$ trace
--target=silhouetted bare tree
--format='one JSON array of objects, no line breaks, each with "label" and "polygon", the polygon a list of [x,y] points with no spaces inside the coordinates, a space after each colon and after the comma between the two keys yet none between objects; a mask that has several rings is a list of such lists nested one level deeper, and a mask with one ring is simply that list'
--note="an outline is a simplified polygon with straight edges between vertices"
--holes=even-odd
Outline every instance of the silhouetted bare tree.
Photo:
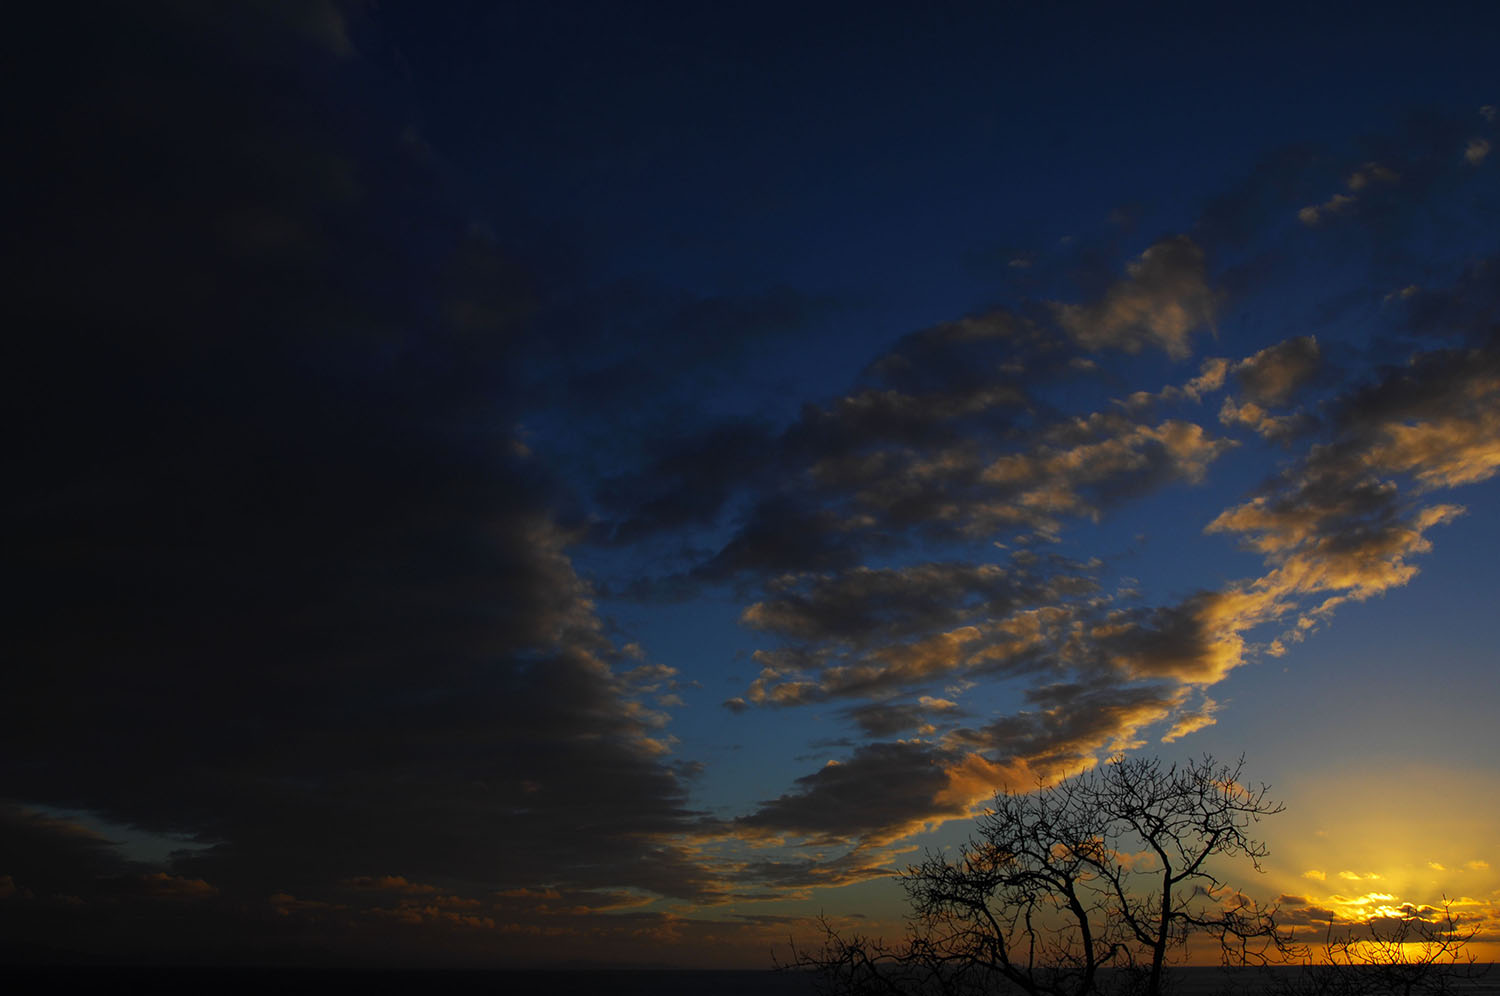
[{"label": "silhouetted bare tree", "polygon": [[1339,924],[1330,919],[1322,946],[1308,953],[1300,972],[1279,977],[1275,990],[1278,996],[1437,996],[1466,990],[1490,968],[1479,964],[1467,944],[1477,934],[1478,924],[1465,924],[1446,896],[1440,906],[1403,905],[1394,915],[1371,918],[1362,922]]},{"label": "silhouetted bare tree", "polygon": [[1117,758],[1099,768],[1029,792],[1002,791],[978,822],[977,833],[953,860],[933,853],[900,876],[912,909],[909,936],[899,945],[839,933],[826,923],[822,950],[795,952],[794,965],[819,971],[826,990],[842,994],[931,992],[956,996],[1017,990],[1035,996],[1079,996],[1112,991],[1160,995],[1168,959],[1196,932],[1217,938],[1227,961],[1252,962],[1286,951],[1272,914],[1220,880],[1211,857],[1246,856],[1257,869],[1267,849],[1252,833],[1253,824],[1283,808],[1267,798],[1268,786],[1248,787],[1241,782],[1243,759],[1228,765],[1207,757],[1181,765],[1165,765],[1158,760]]}]

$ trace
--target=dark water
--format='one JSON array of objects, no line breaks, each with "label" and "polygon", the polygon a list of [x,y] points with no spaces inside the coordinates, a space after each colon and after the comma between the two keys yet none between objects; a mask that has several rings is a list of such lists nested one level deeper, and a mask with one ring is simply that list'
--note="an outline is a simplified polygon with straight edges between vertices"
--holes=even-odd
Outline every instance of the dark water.
[{"label": "dark water", "polygon": [[[348,993],[414,996],[461,994],[562,996],[577,993],[586,996],[815,996],[817,989],[811,976],[767,971],[637,970],[482,970],[468,971],[292,969],[271,968],[27,967],[0,968],[1,988],[7,993],[57,993],[112,994],[120,991],[159,994],[315,994]],[[1258,969],[1176,968],[1170,973],[1169,996],[1261,996],[1274,990],[1276,979],[1300,972],[1297,968]],[[1455,996],[1500,996],[1500,966],[1494,966],[1481,979],[1456,981],[1450,990]]]}]

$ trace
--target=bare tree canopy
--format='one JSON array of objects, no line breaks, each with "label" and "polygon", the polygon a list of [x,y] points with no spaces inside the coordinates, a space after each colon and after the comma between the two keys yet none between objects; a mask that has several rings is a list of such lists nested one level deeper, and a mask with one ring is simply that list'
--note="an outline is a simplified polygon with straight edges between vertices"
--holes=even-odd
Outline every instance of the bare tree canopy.
[{"label": "bare tree canopy", "polygon": [[1489,971],[1467,947],[1478,931],[1477,925],[1464,922],[1446,896],[1438,906],[1405,904],[1394,915],[1374,917],[1364,922],[1340,925],[1330,918],[1323,942],[1307,957],[1299,974],[1283,976],[1275,990],[1276,996],[1444,996],[1469,989]]},{"label": "bare tree canopy", "polygon": [[1035,996],[1077,996],[1114,991],[1160,995],[1165,965],[1195,932],[1218,940],[1226,962],[1254,963],[1287,953],[1273,914],[1218,877],[1214,856],[1247,858],[1257,870],[1268,848],[1253,832],[1261,818],[1282,812],[1265,785],[1248,786],[1241,779],[1243,760],[1223,764],[1207,756],[1180,765],[1152,759],[1121,758],[1058,783],[1025,792],[1003,790],[979,819],[976,834],[953,859],[933,853],[900,876],[912,908],[910,936],[900,947],[861,937],[844,938],[829,927],[822,952],[798,954],[796,965],[820,970],[832,990],[842,993],[934,992],[960,994],[1017,990]]}]

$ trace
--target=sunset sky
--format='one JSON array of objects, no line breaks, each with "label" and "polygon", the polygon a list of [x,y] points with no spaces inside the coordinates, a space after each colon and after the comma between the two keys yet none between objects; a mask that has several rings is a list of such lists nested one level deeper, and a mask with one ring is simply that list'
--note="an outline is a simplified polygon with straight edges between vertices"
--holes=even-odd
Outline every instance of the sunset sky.
[{"label": "sunset sky", "polygon": [[118,3],[48,11],[15,40],[7,350],[6,645],[0,733],[0,959],[391,965],[765,967],[822,912],[841,927],[898,936],[904,907],[892,872],[964,839],[995,789],[1055,781],[1117,754],[1237,759],[1287,807],[1263,825],[1266,867],[1225,872],[1299,926],[1451,899],[1487,959],[1500,954],[1500,72],[1500,5],[1159,7],[1016,4],[419,3]]}]

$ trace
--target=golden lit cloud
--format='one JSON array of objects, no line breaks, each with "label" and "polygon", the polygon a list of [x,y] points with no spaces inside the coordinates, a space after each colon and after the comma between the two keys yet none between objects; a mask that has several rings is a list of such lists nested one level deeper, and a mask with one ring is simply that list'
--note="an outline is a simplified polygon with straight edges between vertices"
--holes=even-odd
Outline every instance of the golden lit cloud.
[{"label": "golden lit cloud", "polygon": [[1218,704],[1214,700],[1205,698],[1202,705],[1199,709],[1184,712],[1180,714],[1168,732],[1161,737],[1162,743],[1171,743],[1189,734],[1212,725],[1216,722],[1214,715],[1218,708]]}]

